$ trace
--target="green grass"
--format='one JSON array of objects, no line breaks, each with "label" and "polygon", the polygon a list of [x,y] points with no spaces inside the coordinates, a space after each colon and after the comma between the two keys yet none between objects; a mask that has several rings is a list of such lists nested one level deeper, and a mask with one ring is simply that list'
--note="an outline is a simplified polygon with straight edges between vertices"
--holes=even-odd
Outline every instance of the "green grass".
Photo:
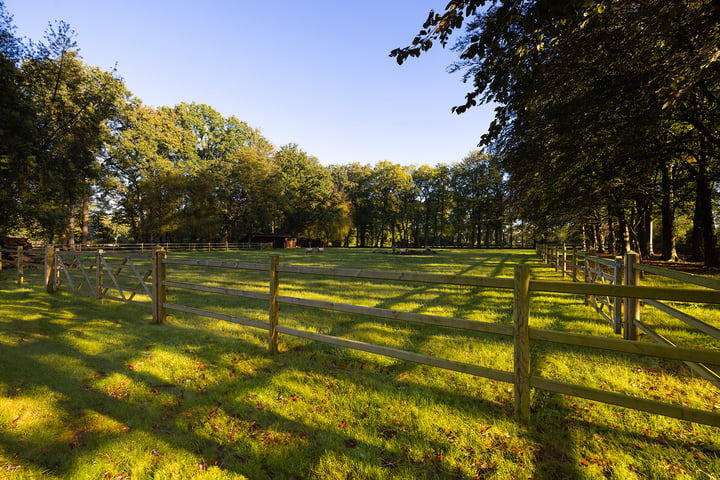
[{"label": "green grass", "polygon": [[[149,308],[106,301],[104,305],[65,290],[45,295],[36,276],[20,287],[8,271],[0,273],[0,478],[651,478],[720,478],[720,433],[719,429],[544,392],[533,392],[531,426],[519,425],[512,417],[512,385],[283,336],[278,356],[268,355],[265,331],[173,312],[168,325],[152,325]],[[720,402],[718,391],[691,374],[685,365],[551,344],[532,345],[533,374],[712,411]],[[281,294],[511,324],[512,291],[281,274]],[[281,324],[505,370],[512,370],[512,343],[506,338],[281,305]],[[319,266],[511,277],[515,263],[531,264],[534,278],[559,278],[553,270],[539,264],[533,252],[446,250],[435,256],[395,256],[364,250],[329,250],[323,255],[304,255],[302,251],[281,251],[281,263]],[[546,294],[532,296],[530,326],[612,337],[611,327],[578,297]],[[267,291],[267,272],[207,269],[168,265],[168,277],[174,280]],[[268,319],[266,303],[171,289],[168,301],[264,320]],[[170,256],[268,262],[268,252],[170,252]],[[692,307],[716,321],[711,310]],[[667,326],[683,333],[683,326]]]}]

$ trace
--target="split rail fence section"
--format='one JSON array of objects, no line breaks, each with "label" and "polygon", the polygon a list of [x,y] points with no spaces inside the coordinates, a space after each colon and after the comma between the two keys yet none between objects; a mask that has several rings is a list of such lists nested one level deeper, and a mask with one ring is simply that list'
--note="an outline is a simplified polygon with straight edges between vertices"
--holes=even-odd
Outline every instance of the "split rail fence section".
[{"label": "split rail fence section", "polygon": [[49,293],[63,287],[101,301],[107,299],[150,306],[153,297],[151,280],[153,255],[140,253],[92,251],[71,251],[55,250],[54,246],[47,246],[45,254],[45,288]]},{"label": "split rail fence section", "polygon": [[[660,276],[720,292],[720,280],[640,263],[638,254],[632,253],[610,259],[593,256],[586,252],[580,252],[574,247],[569,249],[564,245],[539,245],[538,252],[546,263],[554,267],[563,277],[570,276],[573,282],[580,282],[619,285],[640,285],[641,275],[646,273]],[[648,298],[626,299],[620,297],[598,296],[586,296],[586,303],[595,307],[599,314],[609,321],[616,334],[623,334],[624,339],[637,340],[638,332],[642,331],[659,344],[674,346],[673,342],[657,332],[641,320],[641,305],[657,309],[720,341],[720,329],[657,299]],[[720,374],[704,365],[693,362],[685,362],[693,371],[720,389]],[[681,300],[687,303],[691,300]]]},{"label": "split rail fence section", "polygon": [[[504,278],[312,267],[280,264],[278,256],[272,256],[270,264],[168,258],[163,247],[156,247],[150,263],[150,277],[134,264],[135,257],[127,255],[124,262],[111,264],[98,254],[94,265],[82,266],[79,255],[59,253],[63,265],[57,267],[49,265],[46,271],[79,273],[80,281],[68,285],[76,290],[93,283],[92,268],[95,273],[130,268],[138,281],[139,289],[150,290],[154,322],[164,323],[168,311],[179,311],[244,325],[267,331],[268,349],[273,354],[278,352],[279,335],[288,335],[513,384],[515,413],[523,423],[530,421],[530,388],[544,390],[699,423],[720,427],[720,413],[660,402],[544,378],[531,375],[530,354],[531,342],[541,341],[684,361],[720,365],[720,352],[544,330],[529,327],[531,295],[536,292],[544,292],[639,299],[703,302],[720,304],[720,291],[708,291],[697,289],[678,289],[553,281],[530,280],[530,267],[523,265],[515,266],[514,278]],[[281,295],[280,273],[343,278],[457,285],[510,290],[514,292],[513,325],[508,325],[333,302]],[[281,325],[280,304],[364,315],[395,321],[417,323],[511,337],[514,345],[514,371],[505,371],[338,337]],[[225,269],[268,271],[268,293],[174,281],[165,277],[167,264],[197,266]],[[193,307],[167,303],[167,288],[187,290],[268,301],[268,322]],[[46,275],[46,285],[54,285],[53,280],[57,275]],[[97,288],[91,292],[103,292],[104,299],[106,288]],[[122,298],[112,298],[128,301],[132,297],[120,294]],[[152,280],[152,288],[147,287],[147,278]],[[94,285],[105,285],[100,279]]]},{"label": "split rail fence section", "polygon": [[[255,243],[245,242],[160,242],[166,251],[220,251],[258,249],[272,249],[274,245],[270,242]],[[99,250],[106,252],[138,252],[151,254],[158,243],[110,243],[106,244],[76,244],[72,246],[68,245],[53,244],[56,250],[60,250],[76,252],[93,252]],[[41,248],[46,245],[37,242],[35,246]]]},{"label": "split rail fence section", "polygon": [[[0,271],[3,271],[3,262],[10,265],[16,272],[18,285],[23,285],[27,274],[31,275],[36,272],[38,272],[43,268],[42,265],[32,261],[33,260],[28,261],[27,255],[37,252],[26,249],[19,245],[16,249],[0,249]],[[3,254],[5,254],[5,260],[2,259]]]}]

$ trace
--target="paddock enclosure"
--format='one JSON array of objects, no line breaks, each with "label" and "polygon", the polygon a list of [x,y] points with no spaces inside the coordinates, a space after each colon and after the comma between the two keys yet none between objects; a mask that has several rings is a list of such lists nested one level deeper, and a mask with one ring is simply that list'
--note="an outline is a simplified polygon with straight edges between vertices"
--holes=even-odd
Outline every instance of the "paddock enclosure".
[{"label": "paddock enclosure", "polygon": [[[293,337],[490,379],[511,385],[515,416],[526,422],[530,420],[531,390],[552,392],[719,427],[717,372],[720,360],[718,336],[720,294],[715,279],[701,280],[699,285],[645,286],[636,279],[633,284],[579,282],[584,279],[621,278],[617,272],[603,273],[599,265],[615,268],[588,255],[582,258],[587,268],[578,276],[580,262],[547,251],[529,252],[516,258],[518,265],[503,261],[494,266],[490,256],[476,266],[440,267],[449,273],[424,273],[438,268],[433,257],[403,259],[387,254],[365,252],[373,269],[347,268],[357,257],[336,248],[317,256],[224,251],[220,254],[192,252],[168,252],[159,245],[152,252],[68,251],[47,247],[44,277],[47,291],[66,289],[105,301],[135,302],[152,309],[154,322],[162,323],[174,315],[198,316],[238,324],[265,331],[269,353],[283,355],[279,345]],[[670,402],[656,395],[648,397],[615,385],[604,363],[627,369],[676,361],[686,362],[708,382],[696,394],[696,403],[707,408],[688,407],[685,400]],[[656,343],[637,338],[637,329],[650,329],[639,317],[638,299],[644,303],[642,312],[662,304],[665,312],[681,311],[662,302],[688,305],[705,320],[687,320],[688,314],[677,314],[690,331],[700,326],[704,339],[695,342],[695,333],[685,333],[681,347],[667,340]],[[566,351],[589,351],[598,362],[597,378],[572,379],[572,368],[557,365]],[[588,335],[584,324],[595,322],[610,322],[606,336]],[[447,350],[446,344],[456,342],[453,358],[437,357],[435,350]],[[404,265],[416,271],[400,271],[387,269]],[[690,279],[670,274],[679,281]],[[621,303],[626,305],[624,313],[619,313]]]}]

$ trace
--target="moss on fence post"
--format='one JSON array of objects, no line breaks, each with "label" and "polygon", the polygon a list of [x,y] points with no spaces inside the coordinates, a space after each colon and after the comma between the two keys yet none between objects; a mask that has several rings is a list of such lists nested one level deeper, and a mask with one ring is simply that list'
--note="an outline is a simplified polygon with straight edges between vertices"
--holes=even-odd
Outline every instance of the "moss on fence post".
[{"label": "moss on fence post", "polygon": [[514,275],[514,299],[513,320],[514,326],[513,330],[514,342],[514,371],[515,375],[514,394],[514,412],[521,422],[529,424],[530,418],[530,351],[529,328],[529,313],[530,295],[529,291],[530,269],[528,265],[516,265]]}]

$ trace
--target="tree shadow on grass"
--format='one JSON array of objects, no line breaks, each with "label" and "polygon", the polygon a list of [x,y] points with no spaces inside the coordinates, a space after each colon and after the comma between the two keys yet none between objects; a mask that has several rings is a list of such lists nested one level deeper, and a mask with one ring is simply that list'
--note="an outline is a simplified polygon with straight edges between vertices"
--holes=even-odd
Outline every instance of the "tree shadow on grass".
[{"label": "tree shadow on grass", "polygon": [[[87,325],[81,300],[74,306],[63,305],[55,314],[39,305],[40,317],[30,321],[15,319],[2,326],[3,330],[18,337],[17,343],[3,348],[0,381],[19,400],[26,393],[41,391],[50,396],[55,415],[69,424],[59,429],[57,438],[29,435],[19,426],[35,420],[42,430],[42,421],[21,415],[16,423],[0,432],[0,442],[7,458],[62,476],[72,475],[80,465],[88,466],[92,456],[133,435],[145,438],[135,455],[147,456],[150,462],[141,475],[149,476],[162,467],[162,447],[150,448],[155,442],[198,456],[206,467],[216,464],[221,470],[257,478],[294,477],[301,478],[312,475],[327,452],[333,451],[349,457],[358,464],[390,471],[396,468],[414,469],[420,478],[448,478],[457,476],[456,469],[437,460],[416,466],[401,448],[386,441],[391,434],[385,430],[373,441],[362,440],[329,423],[312,424],[295,419],[292,415],[255,400],[259,391],[277,389],[272,380],[297,368],[289,354],[271,358],[262,347],[203,329],[201,321],[197,327],[175,325],[161,326],[147,325],[148,318],[144,312],[133,321],[121,326],[96,319]],[[266,360],[263,369],[241,378],[236,375],[211,382],[183,383],[148,373],[136,365],[143,348],[176,350],[181,342],[187,342],[193,358],[215,369],[231,369],[225,354],[236,351],[238,360],[259,358]],[[90,337],[103,333],[116,339],[115,350],[90,354],[74,345],[77,334]],[[95,380],[120,376],[152,393],[145,395],[125,392],[120,388],[102,389]],[[446,403],[468,410],[467,399],[460,395],[419,387],[419,396],[442,395]],[[113,420],[117,426],[112,432],[94,430],[86,418],[89,412],[95,412]],[[318,375],[328,375],[322,365],[305,359],[300,365],[305,371]],[[380,392],[395,393],[397,385],[387,384],[384,375],[370,385]],[[139,309],[126,306],[128,315],[138,315]],[[212,343],[213,349],[203,348],[197,341],[199,335],[204,344]],[[152,398],[163,398],[167,406],[158,405]],[[481,400],[470,410],[483,411]],[[73,331],[72,340],[65,333]]]},{"label": "tree shadow on grass", "polygon": [[[293,402],[272,379],[298,370],[318,376],[348,379],[360,389],[408,397],[419,403],[425,397],[441,402],[466,415],[478,415],[489,421],[505,420],[511,412],[509,403],[501,404],[400,378],[415,365],[400,361],[390,362],[338,356],[335,348],[316,343],[296,342],[292,350],[271,358],[257,342],[244,341],[235,336],[208,330],[205,322],[152,326],[144,311],[131,322],[95,327],[106,330],[109,338],[121,331],[123,343],[132,350],[90,355],[64,339],[57,339],[65,329],[81,330],[83,325],[96,325],[97,320],[85,323],[82,302],[57,313],[70,325],[63,325],[47,314],[48,300],[36,306],[43,314],[31,322],[16,320],[6,329],[17,336],[17,344],[2,350],[3,365],[23,365],[23,369],[0,368],[0,381],[11,391],[41,386],[56,395],[65,419],[93,410],[107,416],[129,429],[110,433],[88,431],[47,443],[27,438],[10,428],[0,433],[0,444],[17,458],[60,475],[70,475],[78,462],[134,432],[142,432],[162,443],[193,454],[207,465],[215,464],[224,471],[257,478],[313,476],[327,452],[338,452],[361,465],[380,468],[391,474],[397,469],[408,469],[425,478],[464,478],[455,468],[430,457],[423,463],[397,445],[397,439],[414,432],[402,432],[395,426],[379,431],[373,440],[361,440],[334,424],[299,420],[285,410],[274,408],[258,397],[258,391],[268,390],[282,393],[272,402]],[[534,445],[535,478],[582,478],[585,471],[579,459],[570,457],[564,447],[575,442],[566,425],[575,410],[565,397],[536,395],[534,427],[517,434],[528,437]],[[213,382],[199,381],[203,372],[195,371],[196,385],[170,381],[139,369],[129,369],[145,346],[176,351],[183,342],[189,345],[188,353],[200,364],[230,371],[233,367],[226,354],[235,351],[238,362],[262,358],[264,366],[253,374],[237,375]],[[88,375],[78,376],[60,366],[38,361],[47,351],[74,361],[103,376],[123,375],[173,401],[163,410],[148,402],[97,389]],[[431,327],[424,327],[404,341],[409,345],[422,345]],[[427,452],[443,452],[447,445],[440,437],[425,441]],[[339,336],[352,330],[354,321],[334,324],[331,332]],[[606,427],[584,424],[584,431],[601,435]],[[22,306],[22,315],[32,315],[32,302]],[[492,468],[478,468],[477,476],[493,474]],[[627,442],[637,441],[637,433],[626,431]],[[128,316],[142,311],[127,305]],[[678,442],[679,447],[693,448],[692,444]],[[149,458],[156,458],[152,452],[142,451]],[[73,429],[82,430],[82,422]],[[351,412],[359,417],[365,412]]]}]

